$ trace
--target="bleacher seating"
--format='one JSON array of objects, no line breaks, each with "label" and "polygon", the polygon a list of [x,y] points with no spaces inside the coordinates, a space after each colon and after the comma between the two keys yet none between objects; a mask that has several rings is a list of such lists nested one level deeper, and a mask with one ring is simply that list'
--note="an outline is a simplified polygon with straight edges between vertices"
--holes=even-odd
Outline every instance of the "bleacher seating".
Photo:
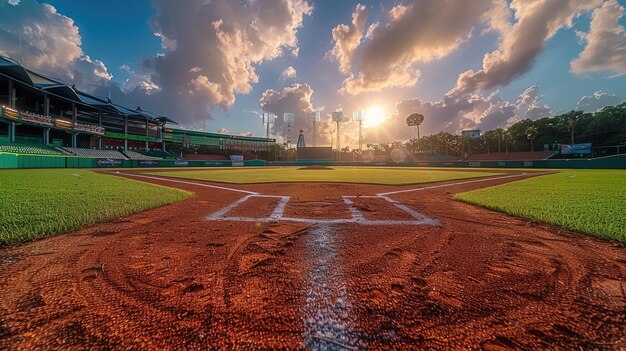
[{"label": "bleacher seating", "polygon": [[53,148],[43,145],[18,144],[14,143],[2,143],[0,146],[0,152],[4,152],[20,154],[29,154],[52,155],[62,155],[64,154],[60,151]]},{"label": "bleacher seating", "polygon": [[116,150],[87,149],[66,147],[61,147],[61,149],[70,153],[77,156],[97,158],[118,159],[128,159],[123,154]]},{"label": "bleacher seating", "polygon": [[135,151],[128,150],[123,152],[126,156],[132,160],[161,160],[164,158],[162,157],[158,157],[146,155]]},{"label": "bleacher seating", "polygon": [[526,160],[540,160],[547,159],[553,156],[557,152],[551,151],[537,151],[535,152],[519,152],[501,153],[479,154],[474,154],[469,157],[468,160],[473,161],[503,161]]}]

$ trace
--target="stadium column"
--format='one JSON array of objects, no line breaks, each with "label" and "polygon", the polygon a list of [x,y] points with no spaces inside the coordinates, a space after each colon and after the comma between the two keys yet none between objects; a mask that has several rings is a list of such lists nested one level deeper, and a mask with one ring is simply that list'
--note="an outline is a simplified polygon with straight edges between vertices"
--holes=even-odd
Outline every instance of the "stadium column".
[{"label": "stadium column", "polygon": [[[147,118],[145,123],[146,129],[146,137],[150,136],[149,135],[149,124]],[[148,141],[145,141],[145,151],[148,151],[149,149]]]},{"label": "stadium column", "polygon": [[14,109],[15,107],[15,99],[16,101],[15,94],[16,96],[15,92],[12,79],[10,79],[8,80],[8,84],[9,92],[8,90],[9,98],[9,107]]},{"label": "stadium column", "polygon": [[[98,123],[99,127],[102,127],[102,110],[98,110]],[[98,136],[97,141],[97,145],[98,149],[102,149],[102,136]]]},{"label": "stadium column", "polygon": [[[77,121],[77,108],[75,102],[72,102],[72,126],[76,126],[75,125]],[[76,148],[77,146],[77,133],[73,131],[72,132],[72,138],[71,140],[72,148]]]},{"label": "stadium column", "polygon": [[[13,80],[9,79],[8,81],[9,95],[9,107],[11,108],[15,108],[15,101],[16,101],[14,85],[13,84]],[[9,126],[8,132],[9,142],[15,142],[15,123],[10,123]]]},{"label": "stadium column", "polygon": [[124,133],[125,137],[124,142],[124,151],[127,151],[128,149],[128,140],[125,138],[127,138],[128,130],[128,116],[124,116]]},{"label": "stadium column", "polygon": [[16,124],[14,123],[10,123],[9,128],[9,142],[15,142],[15,128]]},{"label": "stadium column", "polygon": [[[50,103],[48,94],[44,94],[44,115],[47,117],[51,116],[50,115],[49,110],[50,112]],[[43,133],[44,144],[48,145],[50,142],[49,136],[50,134],[50,129],[49,127],[45,127]]]}]

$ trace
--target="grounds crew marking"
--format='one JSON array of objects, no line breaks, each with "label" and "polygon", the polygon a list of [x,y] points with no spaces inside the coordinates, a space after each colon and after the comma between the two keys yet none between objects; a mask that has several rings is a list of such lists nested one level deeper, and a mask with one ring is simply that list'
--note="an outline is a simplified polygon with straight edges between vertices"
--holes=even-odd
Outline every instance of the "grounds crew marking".
[{"label": "grounds crew marking", "polygon": [[[396,194],[421,191],[487,181],[505,179],[529,175],[526,172],[519,174],[457,182],[402,190],[381,193],[371,196],[341,196],[342,201],[347,205],[352,217],[348,219],[320,219],[293,217],[284,217],[284,210],[291,197],[287,196],[264,195],[256,192],[202,183],[193,182],[129,173],[116,172],[116,173],[129,176],[164,181],[210,188],[247,194],[243,197],[206,217],[207,221],[231,221],[254,222],[273,222],[278,221],[297,222],[313,224],[332,224],[355,223],[366,225],[427,225],[440,226],[439,221],[426,216],[412,209],[406,205],[389,197]],[[355,198],[371,198],[382,199],[411,216],[413,220],[368,220],[351,201]],[[228,216],[226,214],[252,197],[275,198],[280,199],[269,217],[250,217]]]},{"label": "grounds crew marking", "polygon": [[203,183],[191,182],[187,181],[175,180],[174,179],[143,175],[131,173],[127,173],[115,172],[118,174],[135,177],[165,181],[196,186],[212,188],[229,191],[244,193],[252,195],[259,195],[255,192],[238,189],[219,186],[212,185]]},{"label": "grounds crew marking", "polygon": [[[487,181],[504,179],[525,176],[529,174],[524,172],[525,173],[512,175],[497,177],[487,178],[474,180],[451,183],[446,184],[421,187],[396,191],[381,193],[377,194],[377,196],[384,196],[397,194],[402,193],[413,192],[434,189],[453,186],[460,185],[468,184]],[[532,173],[537,175],[548,174],[546,171],[542,173]]]},{"label": "grounds crew marking", "polygon": [[[436,226],[440,225],[438,221],[428,217],[412,209],[405,205],[385,196],[342,196],[341,198],[348,208],[353,218],[335,219],[320,219],[293,217],[285,217],[283,214],[286,206],[290,199],[288,196],[280,196],[253,194],[244,197],[205,217],[209,221],[229,221],[252,222],[259,222],[263,223],[280,221],[295,222],[314,224],[332,224],[355,223],[363,225],[432,225]],[[408,220],[368,220],[354,205],[353,198],[372,198],[383,199],[411,216],[414,219]],[[255,197],[276,198],[280,200],[269,217],[257,217],[227,216],[227,213],[234,209],[248,200]]]}]

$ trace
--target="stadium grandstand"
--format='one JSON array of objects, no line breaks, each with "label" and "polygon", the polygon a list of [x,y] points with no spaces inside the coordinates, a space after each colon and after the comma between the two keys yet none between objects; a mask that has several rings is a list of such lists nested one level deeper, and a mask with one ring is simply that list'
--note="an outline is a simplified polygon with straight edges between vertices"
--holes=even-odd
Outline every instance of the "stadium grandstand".
[{"label": "stadium grandstand", "polygon": [[115,103],[109,98],[96,97],[58,80],[33,72],[11,59],[0,56],[0,152],[20,154],[67,155],[95,158],[145,160],[172,159],[177,157],[167,149],[184,150],[196,146],[202,146],[218,154],[239,153],[245,152],[258,154],[269,151],[275,139],[209,133],[172,128],[178,124],[171,118],[146,111],[140,107],[130,108]]}]

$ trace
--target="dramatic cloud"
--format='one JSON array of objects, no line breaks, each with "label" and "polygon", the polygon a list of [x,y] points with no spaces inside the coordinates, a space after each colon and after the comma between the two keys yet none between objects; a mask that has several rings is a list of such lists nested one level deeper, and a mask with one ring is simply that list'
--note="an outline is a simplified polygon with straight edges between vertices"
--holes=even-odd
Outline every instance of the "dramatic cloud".
[{"label": "dramatic cloud", "polygon": [[518,98],[515,103],[516,113],[524,118],[528,118],[534,120],[540,118],[547,117],[551,115],[552,111],[550,107],[546,105],[541,105],[539,102],[544,96],[539,94],[539,88],[536,86],[531,86],[522,93]]},{"label": "dramatic cloud", "polygon": [[609,72],[617,76],[626,74],[626,31],[623,25],[619,25],[619,21],[624,15],[624,7],[619,4],[616,0],[608,0],[603,6],[595,10],[592,16],[589,33],[579,33],[579,35],[587,44],[585,48],[578,57],[571,62],[571,71],[576,74],[592,72]]},{"label": "dramatic cloud", "polygon": [[358,4],[352,15],[352,25],[338,24],[332,31],[332,35],[334,43],[334,47],[327,53],[327,57],[336,59],[339,65],[340,72],[345,73],[349,73],[351,69],[353,53],[360,44],[362,39],[366,24],[367,16],[367,10],[365,6]]},{"label": "dramatic cloud", "polygon": [[[503,31],[500,45],[495,51],[486,54],[483,59],[483,68],[477,71],[469,70],[459,75],[453,94],[468,94],[492,88],[510,83],[513,79],[526,72],[531,68],[537,55],[543,50],[545,41],[549,39],[560,29],[564,27],[571,27],[573,19],[583,12],[590,11],[601,4],[603,0],[511,0],[510,7],[515,13],[515,22],[507,29]],[[495,28],[507,28],[506,24],[499,21]]]},{"label": "dramatic cloud", "polygon": [[404,119],[410,113],[417,112],[426,116],[421,128],[423,135],[444,131],[457,133],[465,129],[479,128],[483,131],[498,128],[504,128],[519,120],[528,118],[533,120],[539,118],[546,117],[552,114],[550,107],[539,103],[541,96],[536,86],[531,86],[519,95],[514,103],[502,99],[496,92],[486,95],[475,94],[460,96],[446,94],[442,100],[431,102],[414,99],[402,100],[396,104],[396,115],[386,122],[384,126],[389,134],[410,138],[414,137],[415,130],[407,130]]},{"label": "dramatic cloud", "polygon": [[[312,125],[308,120],[308,113],[314,111],[320,110],[322,108],[315,108],[311,101],[313,90],[308,84],[294,84],[288,87],[285,87],[282,91],[278,91],[270,89],[266,90],[260,98],[259,105],[262,111],[270,113],[276,114],[278,118],[272,128],[272,135],[282,140],[287,140],[287,125],[284,121],[284,113],[295,113],[296,119],[292,126],[291,138],[294,143],[297,139],[298,132],[301,128],[306,131],[306,136],[311,135]],[[326,121],[317,124],[318,142],[322,143],[322,140],[327,140]]]},{"label": "dramatic cloud", "polygon": [[581,110],[587,112],[594,112],[599,110],[607,106],[614,106],[619,104],[621,100],[618,96],[605,93],[599,91],[590,96],[585,96],[580,99],[576,106],[576,110]]},{"label": "dramatic cloud", "polygon": [[[165,52],[142,63],[132,79],[142,83],[128,83],[127,88],[134,84],[139,88],[153,85],[162,89],[154,97],[167,105],[169,113],[184,124],[190,124],[206,116],[211,109],[218,108],[226,110],[234,104],[236,94],[246,94],[251,92],[253,84],[259,82],[255,66],[285,54],[298,55],[297,29],[301,27],[304,16],[313,12],[310,4],[304,0],[268,0],[246,1],[217,0],[213,1],[197,0],[185,2],[185,6],[169,0],[153,0],[153,5],[157,11],[150,22],[154,31],[161,39]],[[134,79],[138,77],[147,79]]]},{"label": "dramatic cloud", "polygon": [[388,12],[388,22],[385,26],[377,22],[370,26],[365,34],[367,15],[365,6],[359,4],[353,12],[351,25],[340,24],[332,30],[334,46],[327,56],[336,60],[339,65],[339,71],[347,75],[341,91],[353,95],[371,91],[376,91],[389,87],[407,87],[415,85],[420,76],[419,63],[426,63],[446,56],[459,47],[462,42],[469,38],[474,27],[479,24],[489,22],[490,18],[484,14],[493,12],[495,4],[502,2],[495,0],[457,1],[425,0],[413,0],[393,7]]},{"label": "dramatic cloud", "polygon": [[284,82],[285,81],[288,79],[292,79],[296,77],[297,75],[296,69],[291,66],[289,66],[282,72],[279,79]]},{"label": "dramatic cloud", "polygon": [[79,30],[72,19],[58,13],[54,7],[46,3],[41,4],[33,0],[0,2],[0,54],[8,56],[21,61],[24,66],[48,75],[62,79],[68,84],[74,84],[82,90],[92,91],[98,86],[107,83],[112,77],[103,62],[91,58],[83,52],[81,38]]},{"label": "dramatic cloud", "polygon": [[124,82],[121,87],[122,91],[126,93],[131,92],[135,90],[139,90],[143,91],[147,95],[151,95],[161,91],[161,88],[157,85],[151,80],[151,75],[144,73],[139,73],[133,70],[127,65],[124,65],[120,68],[128,74],[128,78]]}]

